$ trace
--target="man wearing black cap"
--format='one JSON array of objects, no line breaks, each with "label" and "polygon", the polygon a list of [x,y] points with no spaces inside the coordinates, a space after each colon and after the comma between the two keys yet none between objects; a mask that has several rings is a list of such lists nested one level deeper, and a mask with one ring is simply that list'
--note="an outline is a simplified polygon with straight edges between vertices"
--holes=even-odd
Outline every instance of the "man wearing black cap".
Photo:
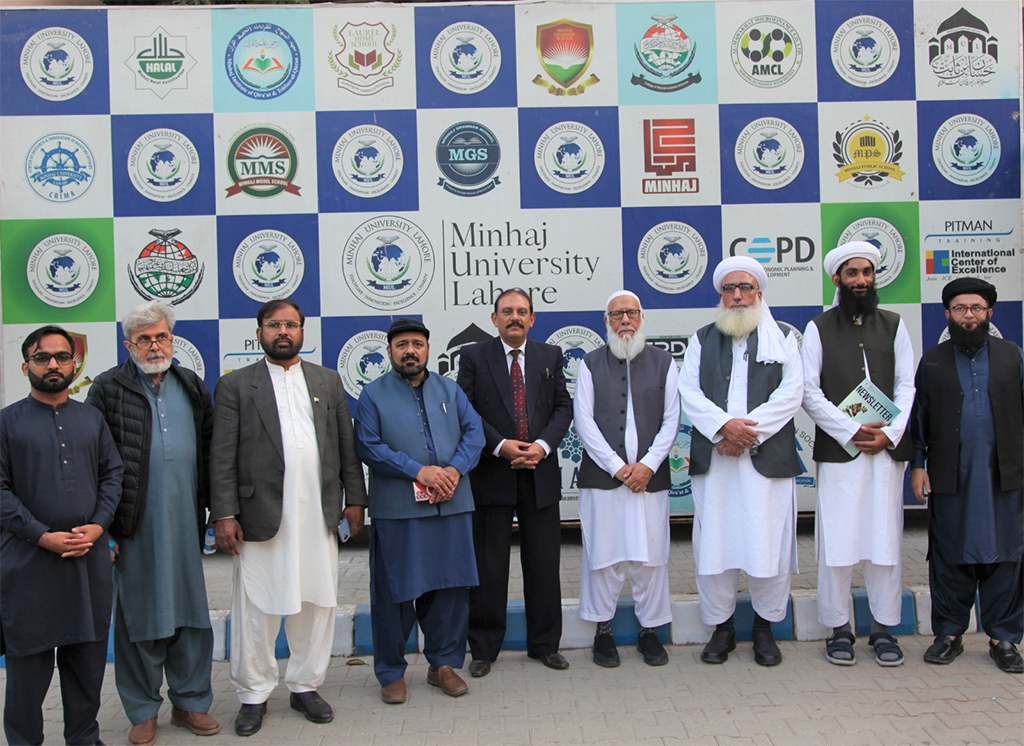
[{"label": "man wearing black cap", "polygon": [[450,379],[426,371],[429,354],[429,331],[419,320],[401,318],[393,321],[387,336],[391,370],[365,387],[357,404],[355,426],[357,454],[370,470],[369,488],[371,599],[371,618],[375,674],[381,686],[381,700],[389,705],[406,702],[404,651],[415,621],[425,637],[423,652],[429,664],[427,682],[453,697],[467,693],[468,687],[455,670],[464,665],[469,617],[469,588],[478,584],[472,525],[473,497],[469,481],[462,478],[477,464],[485,440],[481,420],[460,388]]},{"label": "man wearing black cap", "polygon": [[997,292],[994,286],[981,279],[961,278],[946,284],[942,294],[950,338],[924,353],[916,374],[916,394],[911,423],[914,451],[911,478],[912,490],[919,501],[929,503],[929,577],[932,607],[931,618],[935,641],[924,654],[925,662],[946,665],[963,652],[962,638],[977,591],[982,626],[990,638],[989,654],[1001,671],[1024,674],[1024,661],[1016,648],[1024,631],[1024,597],[1022,593],[1022,555],[1024,551],[1024,383],[1022,351],[1015,343],[988,335]]}]

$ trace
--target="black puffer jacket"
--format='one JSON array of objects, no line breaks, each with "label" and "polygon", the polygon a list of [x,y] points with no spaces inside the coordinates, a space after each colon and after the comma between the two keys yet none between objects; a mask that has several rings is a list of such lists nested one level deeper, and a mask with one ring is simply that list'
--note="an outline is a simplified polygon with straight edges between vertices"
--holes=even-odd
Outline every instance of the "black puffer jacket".
[{"label": "black puffer jacket", "polygon": [[[92,382],[86,402],[101,411],[111,431],[125,466],[121,499],[109,531],[116,540],[133,537],[145,509],[152,430],[151,408],[145,394],[138,367],[129,357],[124,363],[101,374]],[[177,376],[183,384],[191,400],[196,431],[198,478],[198,497],[197,528],[200,547],[206,530],[206,512],[209,506],[209,455],[213,429],[213,408],[210,394],[204,382],[192,371],[173,364],[167,374]]]}]

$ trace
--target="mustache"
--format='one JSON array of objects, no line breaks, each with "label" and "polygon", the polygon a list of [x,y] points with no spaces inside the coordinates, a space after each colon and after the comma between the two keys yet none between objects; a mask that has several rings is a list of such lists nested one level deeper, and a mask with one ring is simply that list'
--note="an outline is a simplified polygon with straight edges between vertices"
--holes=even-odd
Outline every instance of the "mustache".
[{"label": "mustache", "polygon": [[514,327],[524,328],[524,325],[520,322],[516,320],[512,320],[506,325],[506,329]]}]

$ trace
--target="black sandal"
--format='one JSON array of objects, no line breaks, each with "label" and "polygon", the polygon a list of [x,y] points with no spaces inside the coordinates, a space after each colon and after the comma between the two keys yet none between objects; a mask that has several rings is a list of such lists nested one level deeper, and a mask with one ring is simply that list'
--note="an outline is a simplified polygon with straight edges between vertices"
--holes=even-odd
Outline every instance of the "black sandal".
[{"label": "black sandal", "polygon": [[[875,651],[875,660],[880,666],[889,667],[894,667],[902,665],[904,661],[904,656],[895,638],[888,633],[880,632],[871,635],[869,639],[869,645],[873,647]],[[887,659],[885,656],[892,656],[894,653],[896,657]]]},{"label": "black sandal", "polygon": [[[856,661],[853,645],[856,640],[855,636],[850,632],[845,630],[834,631],[832,636],[826,642],[826,658],[829,662],[838,665],[849,666],[855,665]],[[844,654],[849,657],[836,657],[840,654]]]}]

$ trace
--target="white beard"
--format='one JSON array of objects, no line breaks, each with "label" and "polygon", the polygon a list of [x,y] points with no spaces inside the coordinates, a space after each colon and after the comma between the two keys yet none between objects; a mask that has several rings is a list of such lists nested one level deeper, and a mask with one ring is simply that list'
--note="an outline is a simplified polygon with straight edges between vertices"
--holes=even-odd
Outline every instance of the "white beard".
[{"label": "white beard", "polygon": [[715,326],[721,333],[734,339],[742,339],[758,328],[763,316],[763,308],[759,299],[753,306],[745,307],[727,308],[720,306],[715,322]]},{"label": "white beard", "polygon": [[170,368],[173,359],[171,354],[167,353],[161,358],[155,358],[152,360],[145,360],[132,355],[133,359],[141,371],[148,375],[154,375],[166,372]]},{"label": "white beard", "polygon": [[631,338],[626,338],[620,337],[607,327],[607,343],[613,355],[617,358],[623,360],[630,361],[636,358],[643,350],[646,343],[646,339],[641,327],[635,331]]}]

